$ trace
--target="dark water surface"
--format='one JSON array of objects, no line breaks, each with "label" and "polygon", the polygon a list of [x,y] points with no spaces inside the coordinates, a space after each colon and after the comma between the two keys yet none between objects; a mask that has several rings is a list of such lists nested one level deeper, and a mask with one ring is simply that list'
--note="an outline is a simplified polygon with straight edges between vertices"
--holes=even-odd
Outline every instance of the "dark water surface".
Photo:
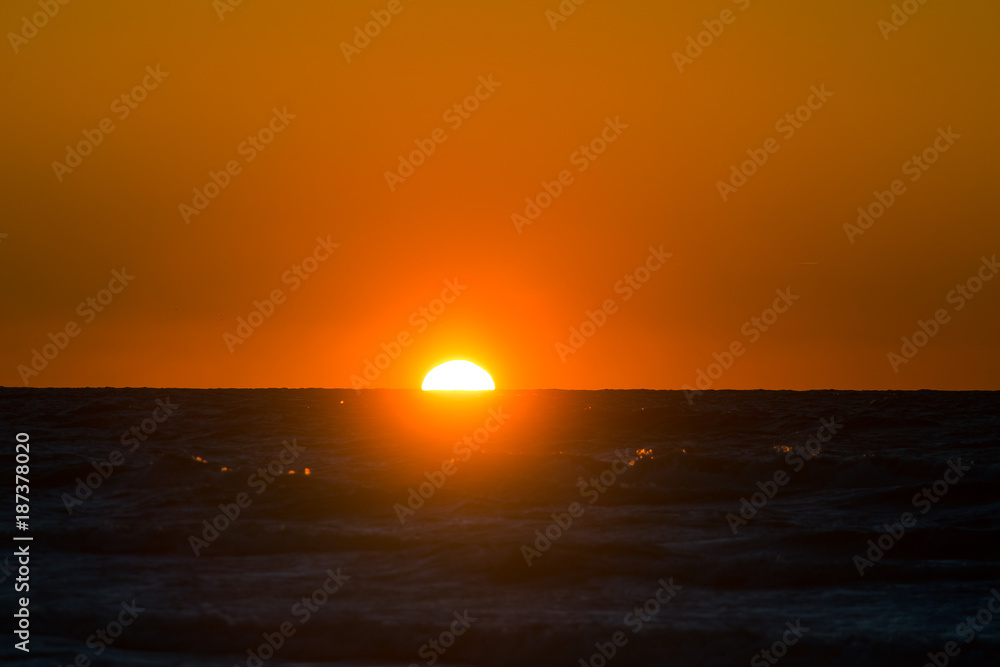
[{"label": "dark water surface", "polygon": [[[954,641],[953,665],[1000,665],[1000,618],[987,605],[1000,584],[1000,394],[993,392],[705,392],[690,405],[680,391],[499,391],[458,398],[409,391],[367,390],[0,389],[7,544],[12,533],[31,536],[30,593],[14,593],[14,546],[0,551],[0,601],[8,629],[0,654],[13,665],[78,665],[428,665],[660,665],[923,665]],[[20,431],[30,434],[30,530],[13,530],[14,441]],[[30,596],[31,654],[13,650],[11,613],[19,596]]]}]

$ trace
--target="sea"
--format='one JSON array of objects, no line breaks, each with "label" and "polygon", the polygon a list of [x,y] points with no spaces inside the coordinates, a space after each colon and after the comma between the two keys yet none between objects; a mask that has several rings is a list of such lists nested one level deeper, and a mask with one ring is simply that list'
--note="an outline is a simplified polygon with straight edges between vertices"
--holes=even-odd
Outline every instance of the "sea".
[{"label": "sea", "polygon": [[481,393],[318,389],[1,388],[4,547],[0,552],[0,609],[7,625],[0,653],[4,664],[31,666],[403,666],[862,665],[999,665],[1000,648],[1000,396],[997,392],[879,391],[494,391]]}]

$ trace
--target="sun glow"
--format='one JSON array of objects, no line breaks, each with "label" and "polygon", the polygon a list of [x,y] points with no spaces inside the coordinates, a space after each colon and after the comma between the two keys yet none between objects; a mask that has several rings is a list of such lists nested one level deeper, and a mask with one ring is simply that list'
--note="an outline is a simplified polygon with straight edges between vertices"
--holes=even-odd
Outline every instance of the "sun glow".
[{"label": "sun glow", "polygon": [[423,381],[422,390],[473,391],[495,390],[495,385],[490,375],[484,370],[472,362],[461,360],[452,360],[439,365],[428,372]]}]

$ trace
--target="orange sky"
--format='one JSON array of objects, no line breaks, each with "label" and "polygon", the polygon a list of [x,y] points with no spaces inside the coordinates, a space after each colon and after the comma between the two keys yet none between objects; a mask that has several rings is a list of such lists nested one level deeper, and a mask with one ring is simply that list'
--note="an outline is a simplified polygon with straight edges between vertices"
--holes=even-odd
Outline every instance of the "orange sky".
[{"label": "orange sky", "polygon": [[[892,2],[778,2],[707,0],[685,3],[590,0],[557,22],[558,0],[268,2],[247,0],[225,12],[227,0],[99,3],[11,0],[0,5],[3,144],[0,237],[2,299],[0,384],[11,386],[346,386],[400,336],[409,341],[383,369],[369,370],[370,386],[416,387],[429,367],[453,357],[477,361],[492,373],[499,388],[680,388],[713,371],[712,388],[998,389],[1000,281],[986,281],[969,300],[957,293],[1000,249],[996,176],[1000,5],[967,0],[925,3],[892,31]],[[238,323],[278,289],[280,301],[247,339],[236,342]],[[942,322],[905,363],[890,358],[939,309]],[[862,233],[848,229],[877,191],[891,206]],[[604,322],[581,345],[572,348],[571,331],[589,318]],[[101,141],[77,161],[66,149],[85,140],[85,132]],[[536,217],[525,201],[546,192],[558,195]],[[763,163],[742,181],[730,171],[755,155]],[[348,48],[366,22],[380,19],[377,35]],[[727,368],[709,366],[734,346],[743,351]],[[772,314],[777,289],[798,297]],[[224,188],[201,201],[211,171]],[[422,146],[411,173],[399,159]],[[906,164],[929,148],[934,164]],[[763,332],[752,319],[776,316]]]}]

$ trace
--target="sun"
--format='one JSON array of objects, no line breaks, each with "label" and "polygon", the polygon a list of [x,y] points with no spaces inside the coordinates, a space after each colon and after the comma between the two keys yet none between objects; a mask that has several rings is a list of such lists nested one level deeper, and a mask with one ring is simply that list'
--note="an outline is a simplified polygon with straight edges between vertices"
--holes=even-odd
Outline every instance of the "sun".
[{"label": "sun", "polygon": [[495,390],[494,381],[488,373],[477,365],[469,361],[463,360],[452,360],[439,365],[427,373],[422,384],[422,390],[474,391]]}]

